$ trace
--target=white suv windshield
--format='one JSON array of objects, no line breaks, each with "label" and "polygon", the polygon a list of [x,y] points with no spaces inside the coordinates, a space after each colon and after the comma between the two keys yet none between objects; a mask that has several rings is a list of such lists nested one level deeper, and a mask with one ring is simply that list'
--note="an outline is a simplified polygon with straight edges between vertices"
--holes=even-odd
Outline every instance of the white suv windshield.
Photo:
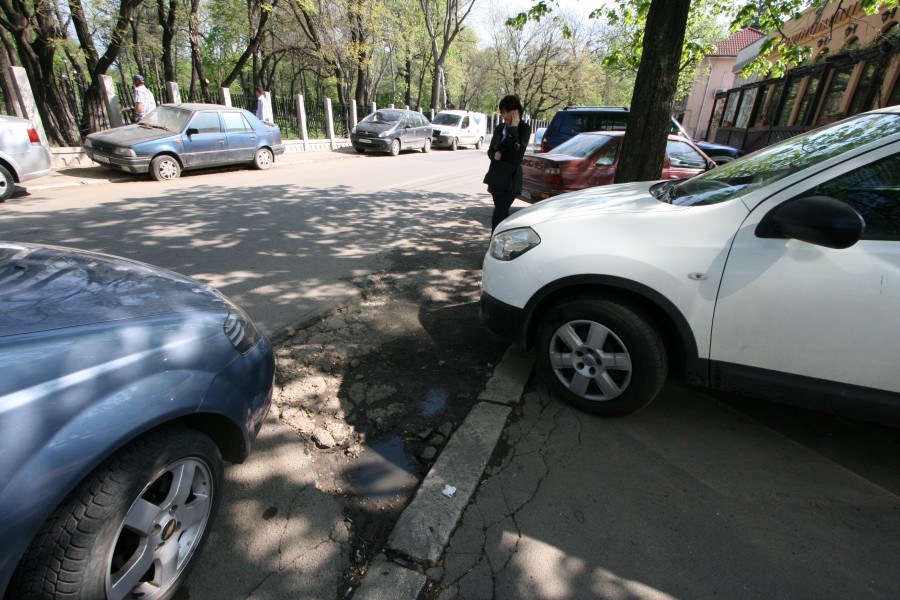
[{"label": "white suv windshield", "polygon": [[765,148],[736,161],[724,165],[681,183],[668,191],[668,196],[675,205],[706,205],[720,203],[743,195],[860,146],[900,132],[900,114],[861,114],[832,126],[811,131]]}]

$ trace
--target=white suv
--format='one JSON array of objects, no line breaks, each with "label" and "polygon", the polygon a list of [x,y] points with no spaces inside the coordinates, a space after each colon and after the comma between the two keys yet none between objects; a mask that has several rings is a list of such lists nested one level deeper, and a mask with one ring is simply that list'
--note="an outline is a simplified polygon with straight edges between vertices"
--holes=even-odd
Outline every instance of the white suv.
[{"label": "white suv", "polygon": [[582,409],[605,415],[625,415],[649,404],[670,374],[714,388],[744,391],[774,399],[872,419],[900,421],[900,175],[900,106],[869,112],[787,140],[683,182],[646,182],[593,188],[559,196],[515,213],[497,228],[483,265],[482,318],[493,331],[536,350],[540,373],[559,395]]}]

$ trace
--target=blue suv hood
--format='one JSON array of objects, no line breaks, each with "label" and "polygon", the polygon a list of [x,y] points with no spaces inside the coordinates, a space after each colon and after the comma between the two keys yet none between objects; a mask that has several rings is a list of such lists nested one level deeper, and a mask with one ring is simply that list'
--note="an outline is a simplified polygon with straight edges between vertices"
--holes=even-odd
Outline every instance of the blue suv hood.
[{"label": "blue suv hood", "polygon": [[0,337],[159,315],[200,311],[227,311],[213,288],[177,274],[141,263],[107,255],[60,247],[0,242]]}]

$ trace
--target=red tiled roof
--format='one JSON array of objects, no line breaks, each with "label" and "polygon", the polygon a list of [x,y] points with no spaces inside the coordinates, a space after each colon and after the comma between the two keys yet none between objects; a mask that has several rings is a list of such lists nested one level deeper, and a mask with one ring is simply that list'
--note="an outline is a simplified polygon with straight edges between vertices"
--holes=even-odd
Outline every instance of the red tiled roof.
[{"label": "red tiled roof", "polygon": [[746,28],[738,31],[733,34],[728,38],[717,43],[715,52],[711,56],[737,56],[738,52],[765,35],[757,29],[751,28]]}]

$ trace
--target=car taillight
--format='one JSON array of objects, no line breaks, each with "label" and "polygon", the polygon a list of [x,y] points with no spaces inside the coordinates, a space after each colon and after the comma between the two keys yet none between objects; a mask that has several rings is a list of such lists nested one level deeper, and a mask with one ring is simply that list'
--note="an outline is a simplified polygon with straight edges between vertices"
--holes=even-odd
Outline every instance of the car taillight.
[{"label": "car taillight", "polygon": [[28,136],[31,143],[40,143],[40,139],[37,132],[35,128],[29,128],[27,132],[28,132]]},{"label": "car taillight", "polygon": [[544,153],[549,152],[550,148],[548,140],[544,138],[541,143],[541,153]]},{"label": "car taillight", "polygon": [[562,184],[561,169],[558,167],[548,167],[544,169],[543,176],[543,180],[549,183],[554,184]]}]

